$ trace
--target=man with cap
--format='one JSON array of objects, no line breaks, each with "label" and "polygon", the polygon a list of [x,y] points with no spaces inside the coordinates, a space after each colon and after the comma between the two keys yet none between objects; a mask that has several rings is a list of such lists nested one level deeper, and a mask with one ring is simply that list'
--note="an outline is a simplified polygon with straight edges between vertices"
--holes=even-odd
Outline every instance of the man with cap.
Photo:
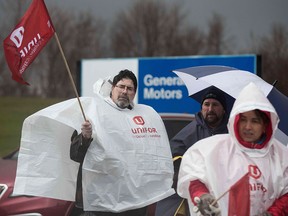
[{"label": "man with cap", "polygon": [[[228,117],[229,116],[226,112],[226,101],[224,93],[218,89],[212,86],[205,92],[202,98],[201,111],[195,114],[195,120],[190,123],[179,132],[170,140],[170,144],[174,163],[174,180],[173,187],[176,191],[177,186],[177,182],[179,169],[182,157],[187,150],[195,143],[200,140],[207,137],[218,134],[228,133],[227,127]],[[156,216],[160,216],[189,215],[188,206],[186,209],[185,206],[186,202],[177,193],[157,203],[156,212]],[[178,214],[174,213],[178,212]]]}]

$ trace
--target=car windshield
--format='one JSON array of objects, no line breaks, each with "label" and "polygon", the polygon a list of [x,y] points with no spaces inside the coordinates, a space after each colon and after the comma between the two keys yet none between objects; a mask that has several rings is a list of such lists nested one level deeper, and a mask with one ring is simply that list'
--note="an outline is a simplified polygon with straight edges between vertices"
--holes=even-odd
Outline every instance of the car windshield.
[{"label": "car windshield", "polygon": [[163,121],[168,135],[169,140],[173,138],[177,133],[194,119],[194,115],[193,117],[189,116],[181,117],[180,118],[177,116],[162,116]]}]

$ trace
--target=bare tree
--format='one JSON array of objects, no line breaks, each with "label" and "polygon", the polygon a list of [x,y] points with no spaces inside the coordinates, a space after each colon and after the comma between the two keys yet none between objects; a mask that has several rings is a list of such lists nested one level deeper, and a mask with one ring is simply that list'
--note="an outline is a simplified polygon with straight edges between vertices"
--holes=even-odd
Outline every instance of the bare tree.
[{"label": "bare tree", "polygon": [[[184,23],[185,17],[181,10],[180,4],[166,4],[161,1],[150,0],[144,1],[138,0],[128,11],[119,13],[113,26],[112,25],[111,38],[111,48],[113,51],[115,57],[125,57],[158,56],[181,55],[190,52],[186,48],[187,43],[194,39],[193,37],[189,37],[184,28]],[[197,40],[199,40],[198,34],[194,34]],[[190,30],[196,32],[197,32],[197,28]]]},{"label": "bare tree", "polygon": [[[29,82],[32,86],[27,86],[17,83],[11,79],[11,74],[5,62],[4,51],[0,50],[1,63],[0,66],[0,84],[1,88],[0,95],[40,95],[46,97],[58,97],[65,98],[75,96],[65,65],[55,38],[52,38],[39,54],[35,60],[23,74],[24,79]],[[94,17],[89,13],[74,15],[54,6],[49,9],[51,18],[54,25],[71,72],[75,82],[76,80],[77,61],[83,58],[94,58],[104,56],[105,49],[103,41],[103,36],[105,32],[105,23],[101,20]],[[0,2],[1,10],[9,11],[5,20],[1,19],[0,24],[2,30],[0,36],[2,40],[6,37],[19,21],[24,14],[31,2],[27,1],[13,1]]]},{"label": "bare tree", "polygon": [[263,79],[272,84],[276,80],[278,81],[276,87],[282,92],[286,95],[288,95],[287,83],[288,79],[287,80],[288,68],[288,33],[287,29],[285,29],[283,25],[278,24],[274,24],[271,29],[270,35],[266,37],[261,37],[258,44],[256,46],[256,50],[254,47],[254,51],[255,51],[262,56],[262,75]]},{"label": "bare tree", "polygon": [[205,54],[211,54],[215,55],[220,54],[225,54],[229,53],[229,43],[228,39],[225,38],[225,27],[224,20],[222,16],[218,14],[213,14],[213,15],[208,24],[208,33],[206,37],[206,40],[205,45],[206,49]]},{"label": "bare tree", "polygon": [[205,53],[205,34],[196,27],[188,27],[181,37],[178,42],[179,46],[181,46],[178,53],[176,51],[176,55],[200,55]]},{"label": "bare tree", "polygon": [[[1,26],[0,38],[1,42],[10,34],[12,30],[15,26],[20,20],[21,16],[23,16],[30,3],[29,1],[0,1],[0,28]],[[0,53],[0,95],[14,95],[21,96],[26,95],[31,93],[31,88],[25,85],[22,85],[12,80],[12,76],[5,59],[3,46],[1,46]]]},{"label": "bare tree", "polygon": [[[66,60],[74,81],[76,83],[77,62],[83,58],[96,58],[104,55],[104,48],[102,43],[105,26],[103,21],[95,18],[88,14],[80,14],[76,17],[55,7],[51,16],[65,56]],[[43,60],[46,70],[42,75],[45,84],[42,87],[42,94],[48,97],[59,97],[63,98],[72,97],[76,97],[63,59],[56,41],[54,39],[47,47],[47,51]]]}]

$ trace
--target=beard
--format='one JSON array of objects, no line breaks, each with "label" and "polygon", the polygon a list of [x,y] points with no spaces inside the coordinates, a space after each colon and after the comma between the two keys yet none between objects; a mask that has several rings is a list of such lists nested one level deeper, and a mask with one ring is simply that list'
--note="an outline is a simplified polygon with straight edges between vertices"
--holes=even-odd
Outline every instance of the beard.
[{"label": "beard", "polygon": [[220,121],[223,119],[218,117],[220,116],[218,116],[214,113],[210,113],[206,115],[205,120],[208,126],[213,127],[217,126],[220,122]]},{"label": "beard", "polygon": [[119,108],[123,109],[127,108],[130,104],[129,98],[128,97],[124,97],[122,96],[121,98],[120,96],[116,102],[116,104]]}]

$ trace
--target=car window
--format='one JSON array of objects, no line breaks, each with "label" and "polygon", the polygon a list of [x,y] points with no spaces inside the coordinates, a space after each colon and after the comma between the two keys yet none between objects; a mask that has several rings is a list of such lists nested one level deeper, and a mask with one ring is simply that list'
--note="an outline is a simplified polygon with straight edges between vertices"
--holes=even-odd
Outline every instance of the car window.
[{"label": "car window", "polygon": [[168,136],[169,140],[175,136],[178,132],[188,124],[192,121],[188,120],[181,120],[171,119],[167,120],[169,119],[164,119],[163,121],[166,128],[166,129]]}]

